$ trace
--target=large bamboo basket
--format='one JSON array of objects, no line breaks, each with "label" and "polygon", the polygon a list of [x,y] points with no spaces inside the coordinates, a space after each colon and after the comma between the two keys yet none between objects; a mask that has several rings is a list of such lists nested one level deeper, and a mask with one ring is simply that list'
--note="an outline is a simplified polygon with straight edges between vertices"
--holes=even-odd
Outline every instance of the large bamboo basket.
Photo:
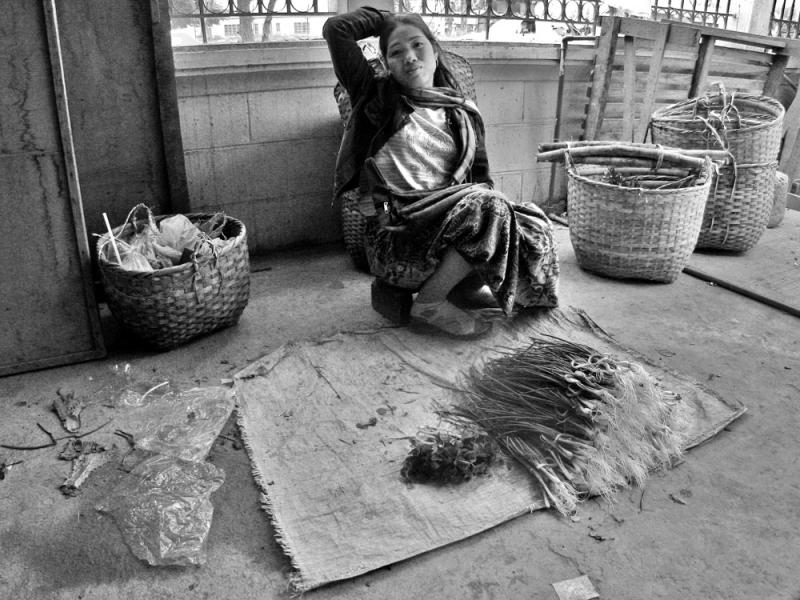
[{"label": "large bamboo basket", "polygon": [[780,150],[785,109],[779,101],[770,97],[737,92],[727,93],[723,91],[718,93],[689,99],[657,110],[651,115],[650,128],[653,142],[667,146],[689,149],[700,149],[727,150],[736,162],[742,164],[766,163],[776,160]]},{"label": "large bamboo basket", "polygon": [[[567,154],[566,166],[568,179],[567,201],[570,237],[579,265],[584,269],[608,277],[641,279],[669,283],[676,279],[685,266],[696,246],[706,202],[712,182],[712,164],[709,158],[702,159],[702,167],[690,169],[698,176],[693,185],[674,189],[658,189],[625,187],[600,180],[608,167],[602,164],[575,165]],[[657,175],[663,168],[654,168],[647,171]],[[618,167],[619,172],[625,172],[625,167]]]},{"label": "large bamboo basket", "polygon": [[777,161],[772,163],[725,165],[719,168],[719,174],[715,177],[706,206],[697,245],[697,249],[711,249],[738,252],[745,252],[757,244],[768,225],[774,201]]},{"label": "large bamboo basket", "polygon": [[352,260],[355,267],[365,272],[369,270],[364,241],[364,237],[366,229],[366,220],[360,209],[361,196],[358,189],[344,191],[340,196],[343,236],[346,249]]},{"label": "large bamboo basket", "polygon": [[[250,279],[248,250],[244,223],[227,215],[222,232],[227,239],[233,239],[232,243],[215,252],[213,256],[193,262],[147,272],[130,271],[109,260],[109,233],[102,235],[97,244],[98,262],[103,286],[110,311],[126,330],[157,349],[166,350],[208,333],[236,324],[249,300]],[[191,222],[202,222],[213,215],[207,214],[186,214]],[[125,225],[113,229],[114,236],[121,236]],[[167,215],[154,217],[157,223]]]}]

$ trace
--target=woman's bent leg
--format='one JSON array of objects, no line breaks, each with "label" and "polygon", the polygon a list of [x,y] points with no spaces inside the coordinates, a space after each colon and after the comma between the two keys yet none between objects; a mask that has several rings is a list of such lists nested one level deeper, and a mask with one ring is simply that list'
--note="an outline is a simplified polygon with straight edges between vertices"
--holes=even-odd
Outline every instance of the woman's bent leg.
[{"label": "woman's bent leg", "polygon": [[446,300],[451,289],[473,271],[473,267],[454,249],[450,247],[445,253],[441,262],[429,279],[424,283],[419,292],[416,301],[424,303],[439,302]]},{"label": "woman's bent leg", "polygon": [[434,245],[434,250],[443,248],[454,249],[479,273],[489,286],[497,301],[506,314],[510,314],[516,302],[528,306],[557,306],[558,261],[551,224],[542,211],[533,204],[517,205],[509,201],[499,192],[490,190],[472,194],[464,198],[447,216]]},{"label": "woman's bent leg", "polygon": [[458,337],[469,337],[483,334],[490,329],[490,325],[455,306],[446,297],[455,286],[472,272],[472,267],[455,249],[450,248],[445,253],[438,267],[428,280],[424,283],[411,308],[412,319]]}]

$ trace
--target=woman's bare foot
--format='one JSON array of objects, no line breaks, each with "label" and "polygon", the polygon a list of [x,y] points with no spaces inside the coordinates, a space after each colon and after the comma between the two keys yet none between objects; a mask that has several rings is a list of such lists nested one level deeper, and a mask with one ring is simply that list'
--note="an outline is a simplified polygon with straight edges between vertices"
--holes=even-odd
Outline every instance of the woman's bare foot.
[{"label": "woman's bare foot", "polygon": [[411,320],[412,324],[433,328],[454,337],[465,338],[471,338],[480,336],[488,332],[491,328],[491,324],[457,307],[447,300],[437,302],[430,302],[426,303],[414,302],[411,308]]}]

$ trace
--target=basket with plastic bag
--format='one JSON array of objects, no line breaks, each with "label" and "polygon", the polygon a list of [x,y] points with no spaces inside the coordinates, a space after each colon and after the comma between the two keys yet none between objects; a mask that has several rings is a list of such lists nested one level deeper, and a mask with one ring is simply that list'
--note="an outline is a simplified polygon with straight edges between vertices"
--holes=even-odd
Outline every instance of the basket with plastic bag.
[{"label": "basket with plastic bag", "polygon": [[123,225],[112,229],[105,215],[108,232],[100,236],[97,243],[97,255],[102,284],[110,311],[126,330],[155,348],[166,350],[205,334],[236,324],[249,300],[249,259],[245,227],[242,222],[223,213],[207,214],[200,213],[154,216],[146,205],[140,203],[131,210]]}]

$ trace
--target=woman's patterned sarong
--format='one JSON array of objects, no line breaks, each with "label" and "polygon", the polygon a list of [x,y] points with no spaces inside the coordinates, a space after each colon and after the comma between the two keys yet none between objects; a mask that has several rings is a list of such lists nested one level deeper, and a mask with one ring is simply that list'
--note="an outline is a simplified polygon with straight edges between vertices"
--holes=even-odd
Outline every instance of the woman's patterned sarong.
[{"label": "woman's patterned sarong", "polygon": [[510,314],[515,304],[524,307],[557,307],[558,260],[551,222],[539,207],[532,203],[518,204],[511,202],[501,193],[487,187],[471,192],[457,203],[442,220],[405,231],[393,231],[382,228],[376,219],[369,219],[366,234],[366,251],[372,273],[389,284],[416,291],[432,275],[447,250],[453,247],[479,273],[506,314]]}]

